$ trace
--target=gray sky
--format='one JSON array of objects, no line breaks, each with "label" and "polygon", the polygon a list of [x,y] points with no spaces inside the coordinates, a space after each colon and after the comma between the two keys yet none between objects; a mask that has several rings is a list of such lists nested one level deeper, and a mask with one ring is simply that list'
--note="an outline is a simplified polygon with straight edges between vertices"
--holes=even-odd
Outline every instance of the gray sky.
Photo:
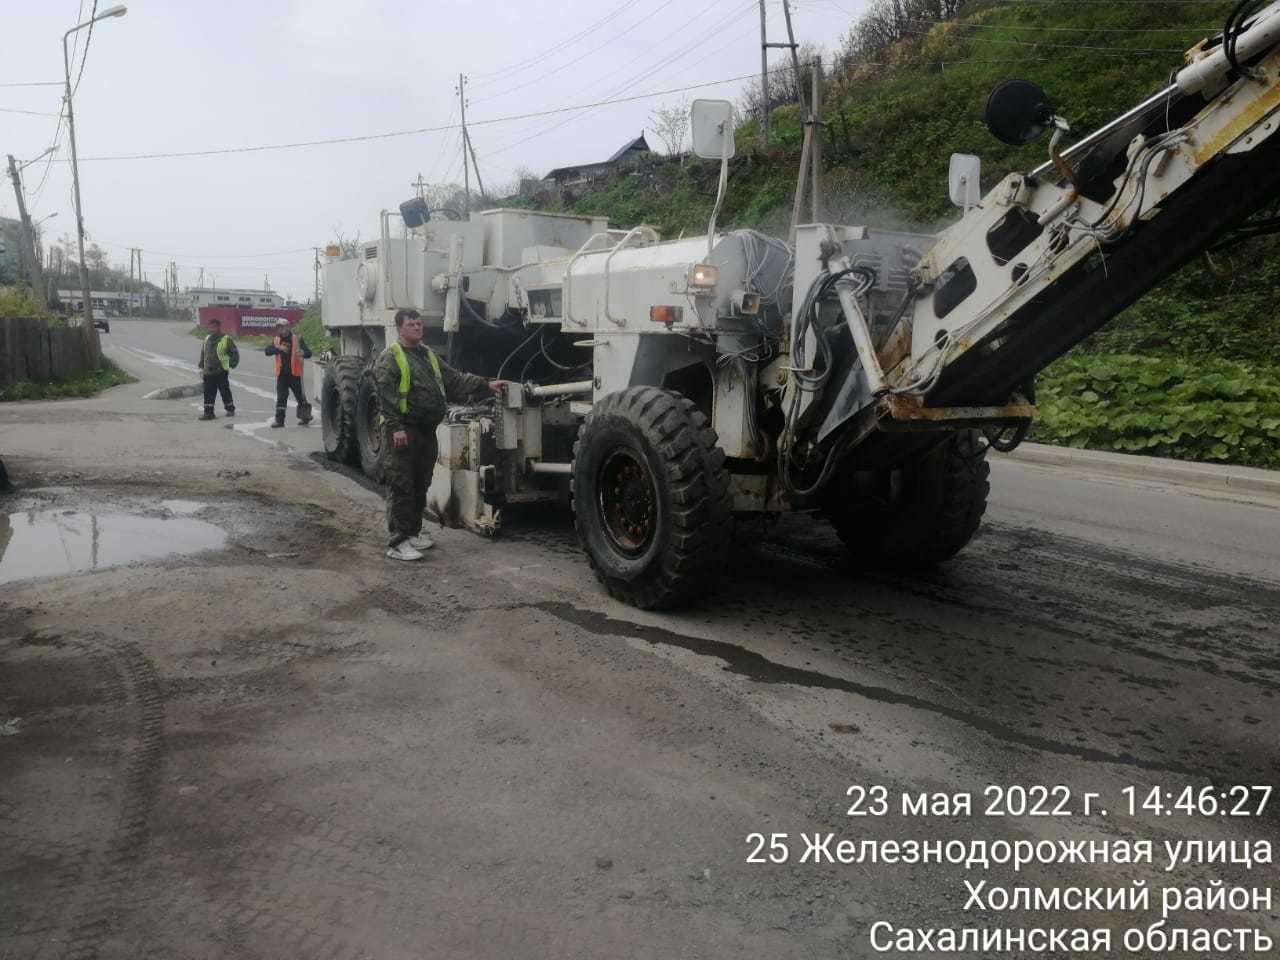
[{"label": "gray sky", "polygon": [[[312,288],[311,247],[326,243],[336,232],[373,236],[380,208],[392,209],[413,193],[410,183],[420,171],[430,181],[462,181],[456,130],[354,143],[195,158],[91,160],[112,155],[203,150],[365,135],[456,123],[456,74],[467,73],[472,139],[487,186],[509,181],[518,166],[544,173],[555,166],[600,160],[648,127],[653,108],[680,99],[678,94],[528,120],[486,124],[480,121],[737,77],[759,70],[759,13],[753,0],[501,0],[487,4],[440,0],[414,4],[355,0],[227,0],[220,2],[133,0],[125,17],[96,23],[74,106],[87,234],[127,269],[130,246],[141,247],[149,280],[162,284],[164,264],[176,259],[182,285],[195,284],[200,266],[220,286],[260,286],[268,274],[272,288],[305,300]],[[94,0],[8,1],[0,37],[0,84],[62,80],[61,34],[90,13]],[[61,87],[0,87],[0,108],[48,113],[50,117],[0,111],[0,152],[30,160],[53,142]],[[32,216],[58,215],[44,226],[47,240],[74,232],[66,132],[57,162],[34,164],[24,172]],[[832,49],[866,0],[792,0],[798,39]],[[741,82],[692,90],[687,96],[738,98]],[[771,41],[785,37],[780,0],[767,0]],[[17,215],[11,185],[1,179],[0,216]],[[771,51],[771,64],[782,65],[786,51]]]}]

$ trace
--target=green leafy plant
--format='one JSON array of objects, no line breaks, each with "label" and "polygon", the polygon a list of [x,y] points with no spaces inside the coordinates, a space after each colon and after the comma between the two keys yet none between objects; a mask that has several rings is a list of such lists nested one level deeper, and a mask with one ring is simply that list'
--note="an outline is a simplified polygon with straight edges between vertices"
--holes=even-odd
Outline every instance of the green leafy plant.
[{"label": "green leafy plant", "polygon": [[114,386],[138,381],[104,356],[101,360],[102,369],[76,378],[55,378],[40,381],[22,380],[0,390],[0,401],[33,400],[45,400],[72,397],[87,397]]},{"label": "green leafy plant", "polygon": [[1033,429],[1032,439],[1057,444],[1193,460],[1227,462],[1265,467],[1280,467],[1280,369],[1221,360],[1190,361],[1126,355],[1071,356],[1054,363],[1038,380],[1038,402],[1041,416]]}]

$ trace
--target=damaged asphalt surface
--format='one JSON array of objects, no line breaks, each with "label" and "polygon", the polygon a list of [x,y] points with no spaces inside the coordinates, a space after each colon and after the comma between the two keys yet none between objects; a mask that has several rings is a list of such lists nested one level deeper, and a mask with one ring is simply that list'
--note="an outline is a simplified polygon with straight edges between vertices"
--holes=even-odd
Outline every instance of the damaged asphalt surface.
[{"label": "damaged asphalt surface", "polygon": [[[830,832],[853,839],[1251,839],[1276,836],[1277,819],[847,818],[849,785],[883,784],[892,791],[979,791],[988,784],[1062,784],[1119,799],[1120,788],[1280,782],[1280,508],[997,463],[984,531],[959,559],[925,578],[853,575],[826,527],[805,517],[742,527],[724,579],[697,609],[649,615],[611,602],[596,586],[564,515],[515,518],[496,542],[446,529],[424,564],[393,566],[381,556],[382,503],[373,492],[314,462],[319,430],[242,431],[196,422],[193,401],[140,399],[191,375],[125,348],[142,343],[155,355],[195,354],[195,341],[157,324],[114,323],[107,349],[142,381],[89,400],[0,406],[0,451],[21,489],[0,501],[0,543],[14,544],[41,520],[62,516],[68,568],[80,572],[0,583],[0,957],[765,957],[870,956],[866,930],[877,919],[916,927],[993,921],[964,911],[966,870],[948,865],[746,864],[750,832]],[[1098,865],[991,872],[992,882],[1164,883],[1163,866]],[[146,558],[114,560],[99,516],[159,523]],[[1238,880],[1235,867],[1192,870],[1181,881]],[[221,543],[189,543],[187,521],[220,531]],[[1280,934],[1274,914],[1252,924]]]}]

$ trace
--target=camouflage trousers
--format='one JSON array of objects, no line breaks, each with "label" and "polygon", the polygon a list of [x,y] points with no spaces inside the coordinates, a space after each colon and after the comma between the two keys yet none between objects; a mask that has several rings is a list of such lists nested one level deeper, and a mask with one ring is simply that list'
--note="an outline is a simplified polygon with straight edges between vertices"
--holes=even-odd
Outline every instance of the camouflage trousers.
[{"label": "camouflage trousers", "polygon": [[395,546],[405,539],[418,535],[422,528],[426,497],[437,455],[436,429],[410,425],[404,427],[409,439],[408,446],[398,448],[393,445],[392,432],[384,426],[382,436],[385,451],[384,474],[388,489],[386,512],[390,546]]}]

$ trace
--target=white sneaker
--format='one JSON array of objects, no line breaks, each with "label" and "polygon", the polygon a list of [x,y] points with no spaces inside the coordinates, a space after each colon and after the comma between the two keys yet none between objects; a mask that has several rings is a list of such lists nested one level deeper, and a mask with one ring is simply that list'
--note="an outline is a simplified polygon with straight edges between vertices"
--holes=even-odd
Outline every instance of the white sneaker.
[{"label": "white sneaker", "polygon": [[386,552],[387,558],[403,561],[415,561],[423,559],[423,554],[416,549],[412,545],[410,541],[406,540],[401,542],[395,546],[389,548]]},{"label": "white sneaker", "polygon": [[435,545],[433,540],[426,534],[422,533],[420,535],[408,538],[405,542],[413,548],[419,551],[429,550]]}]

